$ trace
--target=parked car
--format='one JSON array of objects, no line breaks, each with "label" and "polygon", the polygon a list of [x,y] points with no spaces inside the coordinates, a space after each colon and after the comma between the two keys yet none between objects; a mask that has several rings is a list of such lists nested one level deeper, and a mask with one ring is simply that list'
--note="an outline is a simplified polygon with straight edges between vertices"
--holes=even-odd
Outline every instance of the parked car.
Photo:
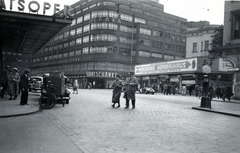
[{"label": "parked car", "polygon": [[29,81],[29,91],[36,91],[41,90],[41,87],[43,83],[43,77],[37,76],[32,76]]},{"label": "parked car", "polygon": [[141,95],[143,93],[146,94],[154,94],[155,92],[155,90],[153,88],[149,87],[145,87],[143,89],[142,87],[139,91]]}]

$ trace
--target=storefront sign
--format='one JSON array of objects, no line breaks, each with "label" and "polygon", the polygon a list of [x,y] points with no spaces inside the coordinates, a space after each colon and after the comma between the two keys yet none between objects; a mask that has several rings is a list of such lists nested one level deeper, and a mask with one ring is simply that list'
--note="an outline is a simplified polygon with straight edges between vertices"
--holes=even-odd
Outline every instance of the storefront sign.
[{"label": "storefront sign", "polygon": [[181,72],[196,71],[197,69],[197,58],[194,58],[190,59],[180,60],[165,62],[156,63],[144,65],[139,65],[135,66],[135,73],[136,75],[151,74],[168,73],[177,72]]},{"label": "storefront sign", "polygon": [[90,71],[86,72],[86,77],[95,77],[110,78],[115,78],[117,74],[118,73],[112,72],[94,72],[96,71],[88,72]]},{"label": "storefront sign", "polygon": [[197,82],[194,80],[184,80],[183,79],[182,84],[195,84]]},{"label": "storefront sign", "polygon": [[121,24],[121,22],[120,18],[116,18],[106,17],[94,17],[96,18],[92,18],[92,23],[95,23],[108,22]]},{"label": "storefront sign", "polygon": [[227,59],[219,58],[219,71],[226,71],[224,72],[231,71],[239,71],[239,68],[237,68],[235,62],[233,60],[229,59]]},{"label": "storefront sign", "polygon": [[[11,10],[17,5],[18,12],[19,11],[24,11],[26,6],[27,8],[28,6],[29,11],[33,13],[39,12],[40,8],[41,9],[43,10],[43,14],[45,14],[48,9],[49,11],[52,7],[50,3],[48,2],[43,2],[42,6],[38,1],[33,0],[31,1],[27,4],[26,5],[25,0],[20,0],[14,1],[16,0],[10,0],[10,10]],[[70,11],[71,9],[72,8],[68,5],[64,5],[64,16],[67,17],[71,15]],[[54,4],[53,9],[53,14],[55,14],[59,12],[60,10],[60,4]],[[4,0],[0,0],[0,8],[6,9],[6,2],[5,4]]]}]

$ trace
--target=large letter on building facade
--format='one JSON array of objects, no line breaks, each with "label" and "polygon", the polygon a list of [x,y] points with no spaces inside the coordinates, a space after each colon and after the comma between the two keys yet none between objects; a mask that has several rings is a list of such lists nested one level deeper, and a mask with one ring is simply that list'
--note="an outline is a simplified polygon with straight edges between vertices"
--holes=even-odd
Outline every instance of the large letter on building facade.
[{"label": "large letter on building facade", "polygon": [[47,9],[48,11],[51,7],[51,4],[47,2],[44,2],[43,13],[44,14],[45,14]]},{"label": "large letter on building facade", "polygon": [[20,11],[24,11],[25,8],[23,4],[21,3],[25,3],[25,0],[19,0],[18,3],[20,7],[18,7],[19,12]]},{"label": "large letter on building facade", "polygon": [[64,16],[66,17],[72,15],[70,14],[71,6],[67,5],[64,5]]},{"label": "large letter on building facade", "polygon": [[[38,12],[40,8],[40,4],[36,1],[31,1],[28,6],[29,10],[32,12]],[[36,9],[32,9],[31,6],[32,4],[36,4],[37,6],[37,8]]]},{"label": "large letter on building facade", "polygon": [[54,14],[58,13],[60,11],[59,6],[61,5],[57,4],[54,4]]}]

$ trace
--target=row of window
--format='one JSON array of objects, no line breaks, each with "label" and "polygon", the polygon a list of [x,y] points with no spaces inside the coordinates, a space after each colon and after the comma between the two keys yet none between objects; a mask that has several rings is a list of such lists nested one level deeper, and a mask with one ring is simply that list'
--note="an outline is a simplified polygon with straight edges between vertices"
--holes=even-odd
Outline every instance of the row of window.
[{"label": "row of window", "polygon": [[[203,50],[207,51],[211,48],[208,47],[210,46],[209,41],[204,41],[204,49],[203,46],[203,42],[201,42],[201,52]],[[193,43],[193,48],[192,52],[198,52],[197,48],[197,44],[199,43]]]},{"label": "row of window", "polygon": [[90,70],[102,70],[119,71],[128,71],[130,66],[126,64],[120,63],[102,62],[84,62],[86,63],[68,64],[64,64],[56,66],[50,66],[41,68],[37,68],[32,71],[32,73],[36,74],[40,74],[52,72],[56,71],[71,72],[83,71]]}]

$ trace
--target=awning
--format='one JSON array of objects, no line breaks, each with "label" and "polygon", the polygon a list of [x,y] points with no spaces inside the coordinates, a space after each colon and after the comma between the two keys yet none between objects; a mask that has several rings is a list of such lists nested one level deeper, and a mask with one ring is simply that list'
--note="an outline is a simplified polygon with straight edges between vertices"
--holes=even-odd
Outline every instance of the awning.
[{"label": "awning", "polygon": [[51,39],[63,29],[72,22],[72,18],[66,18],[61,17],[49,16],[34,14],[25,13],[9,11],[4,10],[0,10],[0,43],[2,43],[2,47],[1,51],[6,52],[32,54],[36,53],[39,50]]}]

